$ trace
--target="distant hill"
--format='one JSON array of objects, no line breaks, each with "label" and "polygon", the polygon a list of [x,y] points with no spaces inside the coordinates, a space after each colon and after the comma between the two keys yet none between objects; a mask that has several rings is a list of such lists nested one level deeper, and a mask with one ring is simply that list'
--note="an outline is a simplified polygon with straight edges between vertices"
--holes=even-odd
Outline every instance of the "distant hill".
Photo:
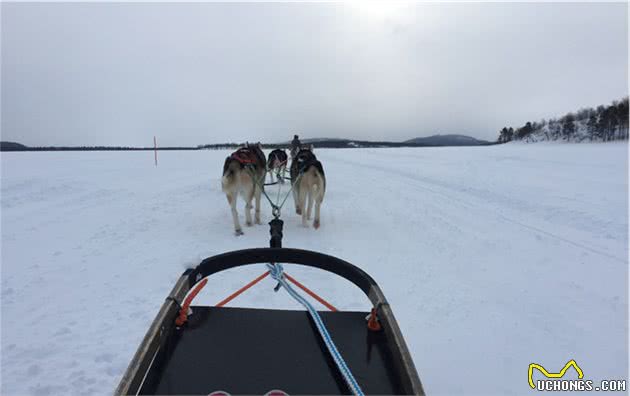
[{"label": "distant hill", "polygon": [[[371,147],[414,147],[437,146],[472,146],[494,144],[483,140],[479,140],[469,136],[450,134],[452,135],[436,135],[425,137],[412,139],[401,142],[383,141],[368,141],[351,139],[331,138],[312,138],[300,140],[302,144],[313,144],[317,147],[334,148],[348,148]],[[289,146],[290,142],[277,144],[277,146]]]},{"label": "distant hill", "polygon": [[489,142],[464,135],[453,134],[441,135],[439,134],[426,137],[421,137],[408,140],[403,143],[421,144],[425,145],[436,146],[466,146],[487,145]]},{"label": "distant hill", "polygon": [[22,151],[28,148],[28,147],[19,143],[13,142],[4,141],[0,141],[0,151]]}]

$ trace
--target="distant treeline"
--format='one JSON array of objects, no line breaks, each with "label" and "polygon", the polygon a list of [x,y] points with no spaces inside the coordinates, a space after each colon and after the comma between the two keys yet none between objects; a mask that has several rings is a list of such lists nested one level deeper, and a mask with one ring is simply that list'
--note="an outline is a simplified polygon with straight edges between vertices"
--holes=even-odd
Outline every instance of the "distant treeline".
[{"label": "distant treeline", "polygon": [[[153,151],[154,147],[136,147],[114,146],[51,146],[29,147],[18,143],[10,142],[0,142],[0,151],[141,151],[148,150]],[[191,147],[158,147],[157,150],[196,150],[199,148]]]},{"label": "distant treeline", "polygon": [[[437,145],[431,144],[408,142],[367,141],[344,139],[331,139],[329,140],[323,140],[310,143],[303,142],[303,144],[313,144],[315,148],[387,148],[410,147],[433,147]],[[238,143],[229,143],[227,144],[210,144],[197,146],[201,149],[232,149],[243,145]],[[260,143],[264,149],[289,148],[290,143],[276,144]],[[479,143],[478,145],[489,145],[498,144],[496,142]],[[249,142],[253,144],[257,142]]]},{"label": "distant treeline", "polygon": [[[29,147],[17,143],[9,142],[0,142],[0,151],[132,151],[155,150],[151,147],[136,147],[114,146],[69,146],[71,147],[55,146]],[[425,147],[430,145],[413,143],[379,142],[343,141],[322,141],[311,143],[317,148],[348,148],[371,147]],[[157,150],[196,150],[211,149],[215,150],[226,149],[235,149],[242,146],[245,143],[223,143],[221,144],[210,144],[200,145],[196,147],[158,147]],[[289,148],[290,144],[278,144],[260,143],[264,149]]]},{"label": "distant treeline", "polygon": [[[376,142],[352,140],[340,139],[336,139],[332,140],[325,140],[308,143],[304,142],[303,144],[313,144],[315,148],[354,148],[363,147],[367,148],[388,147],[425,147],[429,145],[424,144],[397,142]],[[201,149],[231,149],[240,147],[243,143],[228,143],[226,144],[209,144],[197,146]],[[264,149],[289,148],[291,143],[279,143],[275,144],[265,143],[260,143]],[[249,142],[253,144],[258,142]]]},{"label": "distant treeline", "polygon": [[[11,142],[0,142],[0,151],[131,151],[154,150],[152,147],[135,147],[113,146],[83,146],[61,147],[54,146],[34,147],[29,147],[19,144]],[[345,141],[323,141],[311,143],[317,148],[348,148],[371,147],[425,147],[430,145],[413,143],[379,142]],[[223,143],[221,144],[212,144],[200,145],[196,147],[158,147],[158,150],[195,150],[212,149],[216,150],[223,149],[236,149],[245,143]],[[289,148],[289,144],[272,144],[262,143],[263,149]]]},{"label": "distant treeline", "polygon": [[583,108],[576,112],[569,113],[558,119],[542,120],[538,122],[528,122],[520,128],[505,127],[499,131],[498,143],[503,143],[515,140],[519,140],[528,142],[561,140],[578,142],[585,141],[606,141],[627,140],[629,135],[628,129],[629,115],[628,97],[618,101],[614,101],[608,106],[601,105],[596,108]]},{"label": "distant treeline", "polygon": [[[443,146],[443,144],[432,144],[413,142],[408,142],[368,141],[344,139],[323,139],[311,142],[308,140],[302,144],[313,144],[315,148],[386,148],[409,147],[426,147]],[[64,146],[60,147],[54,146],[30,147],[17,143],[11,142],[0,142],[0,151],[127,151],[154,150],[154,147],[136,147],[114,146]],[[244,142],[240,143],[233,142],[229,143],[209,144],[200,145],[193,147],[158,147],[157,150],[179,150],[228,149],[235,149],[246,143]],[[261,143],[264,149],[289,148],[290,143]],[[496,142],[479,142],[474,145],[486,145],[497,144]]]}]

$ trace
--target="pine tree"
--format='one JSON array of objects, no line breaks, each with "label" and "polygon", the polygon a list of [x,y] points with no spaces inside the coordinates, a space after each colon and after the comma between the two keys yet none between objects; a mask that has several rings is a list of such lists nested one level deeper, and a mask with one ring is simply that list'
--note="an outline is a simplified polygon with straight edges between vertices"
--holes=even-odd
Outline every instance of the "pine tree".
[{"label": "pine tree", "polygon": [[571,138],[574,134],[576,129],[574,121],[575,121],[575,117],[573,113],[569,113],[564,117],[562,125],[562,133],[564,137],[566,140],[570,140]]},{"label": "pine tree", "polygon": [[589,136],[591,140],[596,140],[600,138],[600,136],[598,128],[598,122],[597,115],[594,111],[590,116],[588,121],[587,124],[587,131]]},{"label": "pine tree", "polygon": [[509,142],[508,136],[507,133],[507,129],[505,126],[501,131],[502,141],[505,142]]},{"label": "pine tree", "polygon": [[616,109],[619,131],[619,139],[628,139],[628,128],[629,108],[628,97],[626,97],[617,104]]}]

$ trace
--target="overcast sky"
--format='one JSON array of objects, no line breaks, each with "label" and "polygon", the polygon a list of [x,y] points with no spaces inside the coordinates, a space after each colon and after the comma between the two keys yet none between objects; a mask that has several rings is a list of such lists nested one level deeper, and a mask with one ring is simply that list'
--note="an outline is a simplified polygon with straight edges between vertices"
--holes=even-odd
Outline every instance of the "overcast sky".
[{"label": "overcast sky", "polygon": [[32,4],[2,3],[2,139],[33,145],[152,145],[153,134],[161,145],[191,145],[231,141],[287,141],[297,132],[302,137],[343,137],[374,140],[400,140],[440,133],[458,133],[493,140],[502,126],[519,126],[530,120],[560,116],[581,107],[607,104],[628,94],[628,4],[576,3],[475,3],[461,4],[381,3],[357,4],[251,3],[234,4],[98,3]]}]

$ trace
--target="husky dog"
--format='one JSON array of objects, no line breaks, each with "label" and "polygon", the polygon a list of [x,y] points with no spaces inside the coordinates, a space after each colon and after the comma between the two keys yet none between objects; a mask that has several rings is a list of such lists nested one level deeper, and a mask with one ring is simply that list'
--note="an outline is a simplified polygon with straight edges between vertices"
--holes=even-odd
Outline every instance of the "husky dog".
[{"label": "husky dog", "polygon": [[227,157],[224,163],[222,181],[222,190],[226,195],[228,202],[230,206],[234,224],[235,232],[237,236],[243,234],[238,218],[238,213],[236,209],[236,203],[239,192],[245,201],[246,225],[253,226],[251,215],[252,199],[255,198],[255,220],[256,224],[261,224],[260,215],[260,204],[262,191],[266,173],[266,160],[260,144],[251,144],[248,143]]},{"label": "husky dog", "polygon": [[[290,171],[291,180],[293,184],[293,194],[295,203],[296,213],[302,215],[302,222],[303,226],[307,227],[307,220],[310,220],[312,211],[313,201],[315,201],[315,211],[313,227],[317,229],[320,225],[320,207],[325,194],[326,183],[325,176],[322,164],[317,159],[313,152],[313,145],[309,147],[302,147],[297,153],[291,164]],[[308,198],[308,207],[305,208],[306,201]]]},{"label": "husky dog", "polygon": [[284,149],[274,149],[269,155],[267,161],[268,167],[268,171],[271,177],[271,181],[273,182],[273,174],[275,173],[277,181],[283,184],[284,182],[284,176],[288,160],[287,155]]},{"label": "husky dog", "polygon": [[295,146],[291,147],[290,152],[290,156],[292,161],[294,161],[298,153],[302,148],[302,147],[298,145],[299,146]]}]

